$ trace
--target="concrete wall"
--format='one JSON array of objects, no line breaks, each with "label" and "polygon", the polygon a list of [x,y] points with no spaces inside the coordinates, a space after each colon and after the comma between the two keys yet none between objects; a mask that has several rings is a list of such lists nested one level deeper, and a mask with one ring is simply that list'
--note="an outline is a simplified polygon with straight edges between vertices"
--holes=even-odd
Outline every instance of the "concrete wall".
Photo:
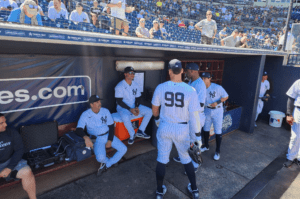
[{"label": "concrete wall", "polygon": [[259,84],[262,74],[262,66],[260,66],[264,64],[264,56],[253,56],[246,58],[237,58],[225,59],[225,66],[223,76],[223,80],[222,85],[229,95],[229,102],[242,106],[242,113],[240,125],[240,130],[244,131],[248,133],[253,133],[254,129],[254,122],[256,110],[258,93]]}]

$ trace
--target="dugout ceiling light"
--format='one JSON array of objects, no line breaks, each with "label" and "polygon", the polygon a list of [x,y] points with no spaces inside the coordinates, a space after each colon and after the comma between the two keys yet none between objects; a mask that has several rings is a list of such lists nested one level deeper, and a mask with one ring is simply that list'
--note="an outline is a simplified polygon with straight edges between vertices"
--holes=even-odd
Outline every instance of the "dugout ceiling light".
[{"label": "dugout ceiling light", "polygon": [[164,62],[162,61],[116,61],[116,70],[121,72],[125,71],[124,70],[127,66],[131,66],[137,71],[154,70],[163,70],[164,68]]}]

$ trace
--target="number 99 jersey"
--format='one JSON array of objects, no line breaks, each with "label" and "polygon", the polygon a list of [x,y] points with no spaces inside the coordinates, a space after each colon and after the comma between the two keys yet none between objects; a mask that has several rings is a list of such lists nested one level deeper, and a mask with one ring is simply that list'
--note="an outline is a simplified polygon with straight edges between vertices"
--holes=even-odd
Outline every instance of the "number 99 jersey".
[{"label": "number 99 jersey", "polygon": [[198,101],[196,90],[192,87],[183,82],[178,83],[170,81],[161,84],[157,86],[153,95],[152,104],[155,106],[161,106],[160,114],[160,118],[161,122],[176,123],[189,122],[189,113],[192,113],[196,111],[200,111],[200,104]]}]

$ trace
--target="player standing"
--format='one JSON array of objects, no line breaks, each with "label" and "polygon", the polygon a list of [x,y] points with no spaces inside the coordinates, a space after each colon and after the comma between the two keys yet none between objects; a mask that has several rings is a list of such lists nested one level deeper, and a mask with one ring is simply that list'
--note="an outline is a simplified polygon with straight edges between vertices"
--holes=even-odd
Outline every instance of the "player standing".
[{"label": "player standing", "polygon": [[209,150],[209,144],[208,144],[210,133],[211,125],[212,123],[214,127],[214,131],[216,135],[216,151],[214,156],[214,160],[219,160],[220,158],[220,149],[222,138],[222,133],[223,111],[224,113],[223,106],[223,102],[225,102],[228,98],[229,97],[227,93],[222,86],[219,85],[211,82],[212,77],[211,77],[210,73],[206,72],[202,73],[202,78],[206,86],[206,95],[205,110],[204,110],[206,118],[204,127],[203,132],[203,145],[201,148],[201,152],[203,152]]},{"label": "player standing", "polygon": [[[197,141],[200,142],[201,142],[201,130],[204,125],[205,121],[204,107],[206,96],[206,87],[203,81],[199,76],[199,66],[195,63],[190,63],[186,65],[186,75],[190,80],[188,83],[188,85],[192,86],[196,90],[198,98],[198,102],[200,103],[200,107],[201,107],[199,112],[200,122],[200,132],[196,133]],[[199,164],[198,164],[193,161],[192,160],[195,169],[195,173],[196,173],[199,166]],[[174,157],[173,160],[177,162],[180,162],[180,158],[178,157]],[[199,144],[200,147],[203,144]]]},{"label": "player standing", "polygon": [[[166,193],[167,189],[163,183],[166,165],[169,161],[169,157],[173,143],[174,143],[179,155],[181,162],[184,166],[188,177],[190,181],[188,185],[188,190],[193,196],[193,198],[199,198],[199,191],[196,185],[196,181],[194,169],[192,162],[187,150],[190,146],[190,143],[196,141],[195,133],[200,131],[200,120],[198,111],[200,111],[200,106],[197,99],[197,95],[196,90],[182,81],[181,76],[183,72],[182,66],[180,60],[174,59],[169,62],[168,70],[169,69],[170,80],[157,86],[154,93],[152,101],[152,109],[156,124],[160,126],[157,131],[157,144],[158,152],[156,172],[157,185],[156,198],[159,199],[163,198],[164,194]],[[160,113],[159,110],[160,105],[161,106]],[[189,123],[191,127],[189,130]]]},{"label": "player standing", "polygon": [[299,165],[300,159],[300,80],[297,80],[290,88],[286,94],[288,95],[286,118],[287,122],[291,125],[292,125],[291,130],[291,136],[288,151],[287,157],[287,161],[283,165],[288,168],[291,167],[295,160]]},{"label": "player standing", "polygon": [[136,82],[133,81],[135,73],[134,68],[129,66],[124,69],[124,73],[125,79],[118,83],[115,89],[115,96],[117,103],[117,110],[124,124],[130,135],[128,142],[129,146],[130,145],[134,144],[135,132],[131,122],[130,118],[132,114],[136,116],[140,115],[144,117],[136,135],[137,137],[141,137],[145,139],[149,139],[150,137],[149,135],[145,134],[145,130],[152,116],[152,112],[151,109],[145,106],[141,105],[141,94],[139,86]]},{"label": "player standing", "polygon": [[[257,120],[258,116],[262,111],[264,104],[263,100],[261,99],[266,95],[268,95],[267,92],[270,88],[270,84],[268,80],[267,81],[268,77],[268,76],[267,72],[264,72],[263,74],[260,90],[258,103],[256,116],[255,121]],[[265,98],[266,102],[268,99],[269,98]],[[256,123],[255,122],[255,127],[257,127]]]}]

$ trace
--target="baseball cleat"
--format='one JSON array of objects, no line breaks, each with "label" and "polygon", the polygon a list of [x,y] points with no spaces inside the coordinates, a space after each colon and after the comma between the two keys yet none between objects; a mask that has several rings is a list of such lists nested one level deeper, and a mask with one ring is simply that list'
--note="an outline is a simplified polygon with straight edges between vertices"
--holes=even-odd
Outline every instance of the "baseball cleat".
[{"label": "baseball cleat", "polygon": [[204,152],[209,150],[209,148],[203,147],[200,148],[201,152]]},{"label": "baseball cleat", "polygon": [[157,191],[156,192],[156,199],[163,199],[164,196],[167,190],[167,189],[165,185],[162,185],[163,191],[163,193],[161,193]]},{"label": "baseball cleat", "polygon": [[282,165],[286,167],[286,168],[290,168],[294,162],[295,161],[288,160]]},{"label": "baseball cleat", "polygon": [[191,185],[191,183],[189,183],[187,187],[188,190],[191,194],[193,199],[199,199],[199,190],[198,189],[196,190],[192,190]]},{"label": "baseball cleat", "polygon": [[216,161],[220,159],[220,153],[216,152],[214,156],[214,160],[216,160]]},{"label": "baseball cleat", "polygon": [[108,168],[107,168],[105,163],[101,163],[97,173],[97,176],[99,176],[106,171],[107,171]]},{"label": "baseball cleat", "polygon": [[180,162],[180,157],[175,157],[172,159],[176,162],[180,163],[181,161]]},{"label": "baseball cleat", "polygon": [[[194,168],[194,172],[197,173],[198,169],[199,168]],[[185,171],[184,173],[186,175],[187,175]]]},{"label": "baseball cleat", "polygon": [[128,142],[129,145],[132,145],[134,143],[134,139],[129,139]]},{"label": "baseball cleat", "polygon": [[151,137],[139,129],[138,130],[136,134],[136,137],[145,138],[143,139],[148,139]]}]

